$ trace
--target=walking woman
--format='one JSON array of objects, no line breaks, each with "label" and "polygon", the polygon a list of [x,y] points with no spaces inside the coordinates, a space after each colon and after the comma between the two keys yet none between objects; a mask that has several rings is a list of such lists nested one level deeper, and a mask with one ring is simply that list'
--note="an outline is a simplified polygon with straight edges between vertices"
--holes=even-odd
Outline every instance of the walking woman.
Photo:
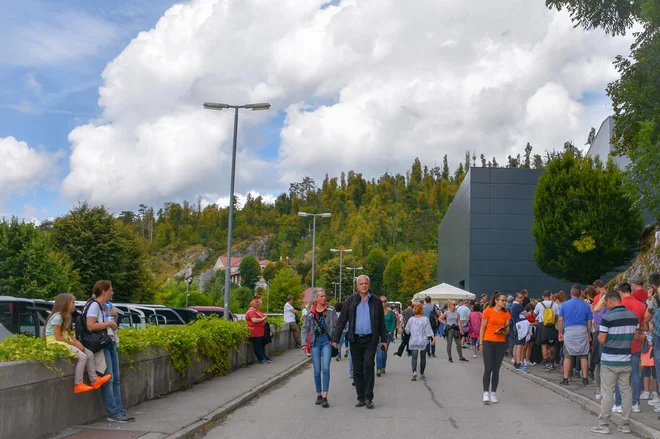
[{"label": "walking woman", "polygon": [[[314,378],[317,394],[316,405],[320,405],[324,408],[328,408],[329,404],[327,398],[330,380],[330,366],[332,357],[331,334],[334,329],[338,318],[334,308],[328,305],[325,290],[317,290],[317,297],[305,319],[302,331],[302,342],[305,343],[309,340],[314,373]],[[306,352],[306,346],[302,346],[302,350]]]},{"label": "walking woman", "polygon": [[460,337],[464,335],[462,328],[462,322],[460,321],[460,317],[456,309],[456,303],[453,299],[448,302],[448,308],[439,318],[439,323],[445,325],[446,329],[445,329],[447,336],[447,349],[448,359],[450,363],[453,363],[451,352],[452,343],[456,341],[456,347],[459,357],[459,361],[464,362],[469,362],[463,355],[460,343]]},{"label": "walking woman", "polygon": [[[128,416],[121,400],[120,373],[120,368],[118,356],[115,344],[111,343],[103,349],[107,369],[106,374],[111,374],[112,378],[105,384],[101,387],[101,391],[103,403],[108,415],[107,420],[112,422],[125,423],[134,421],[134,418]],[[85,323],[88,331],[93,332],[106,331],[108,327],[115,331],[117,330],[117,325],[114,321],[106,319],[103,309],[106,302],[112,299],[113,295],[113,291],[111,283],[106,280],[101,280],[96,282],[93,288],[92,295],[88,301],[83,312],[83,317],[86,317]]]},{"label": "walking woman", "polygon": [[261,296],[257,295],[253,297],[245,317],[248,328],[249,328],[251,340],[255,356],[260,364],[267,364],[273,361],[266,356],[265,349],[264,338],[267,322],[266,324],[267,317],[261,312],[262,301]]},{"label": "walking woman", "polygon": [[483,404],[498,403],[496,393],[499,381],[499,372],[503,360],[506,347],[506,334],[509,334],[511,323],[511,315],[506,309],[506,295],[497,291],[493,295],[489,305],[483,313],[479,337],[480,341],[480,350],[483,355],[484,366],[483,385]]},{"label": "walking woman", "polygon": [[426,348],[429,338],[431,339],[431,344],[435,346],[436,340],[428,318],[423,315],[423,305],[420,303],[413,308],[414,316],[409,319],[404,330],[409,336],[408,348],[411,352],[412,376],[412,381],[417,381],[417,369],[418,357],[420,357],[419,363],[420,379],[424,379],[424,373],[426,365]]},{"label": "walking woman", "polygon": [[393,334],[396,324],[396,318],[395,314],[387,305],[387,296],[381,296],[380,299],[383,307],[386,332],[386,340],[381,340],[381,342],[386,342],[388,346],[386,350],[378,349],[376,353],[376,374],[379,378],[385,372],[387,361],[387,350],[388,348],[393,339]]}]

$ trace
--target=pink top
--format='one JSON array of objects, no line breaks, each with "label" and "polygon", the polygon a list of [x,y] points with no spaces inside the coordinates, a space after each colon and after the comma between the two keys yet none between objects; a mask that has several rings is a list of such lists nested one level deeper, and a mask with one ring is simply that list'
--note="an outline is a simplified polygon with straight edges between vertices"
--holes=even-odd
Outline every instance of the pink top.
[{"label": "pink top", "polygon": [[482,313],[473,311],[470,315],[469,320],[469,336],[472,338],[478,338],[480,333],[480,329],[482,320]]}]

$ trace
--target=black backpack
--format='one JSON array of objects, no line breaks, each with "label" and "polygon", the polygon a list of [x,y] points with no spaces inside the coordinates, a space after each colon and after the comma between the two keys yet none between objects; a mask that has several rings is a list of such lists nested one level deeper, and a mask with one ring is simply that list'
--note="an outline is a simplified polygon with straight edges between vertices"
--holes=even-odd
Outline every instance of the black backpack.
[{"label": "black backpack", "polygon": [[105,329],[98,331],[92,332],[87,329],[86,321],[88,309],[92,303],[97,303],[103,313],[103,309],[95,299],[87,303],[82,313],[76,317],[75,326],[76,337],[84,347],[95,353],[103,349],[113,343],[113,342]]},{"label": "black backpack", "polygon": [[435,330],[439,325],[438,315],[436,310],[434,306],[434,308],[429,317],[430,324],[433,330]]}]

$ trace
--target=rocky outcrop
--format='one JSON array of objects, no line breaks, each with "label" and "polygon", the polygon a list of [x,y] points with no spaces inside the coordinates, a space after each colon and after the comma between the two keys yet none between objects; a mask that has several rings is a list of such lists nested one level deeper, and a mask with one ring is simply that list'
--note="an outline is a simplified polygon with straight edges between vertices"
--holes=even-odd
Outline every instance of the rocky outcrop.
[{"label": "rocky outcrop", "polygon": [[623,281],[629,282],[631,278],[637,275],[641,276],[646,280],[651,273],[660,272],[660,246],[656,248],[654,235],[656,230],[656,226],[650,226],[645,231],[640,243],[640,252],[628,269],[614,277],[608,284],[608,287],[612,287],[617,283]]}]

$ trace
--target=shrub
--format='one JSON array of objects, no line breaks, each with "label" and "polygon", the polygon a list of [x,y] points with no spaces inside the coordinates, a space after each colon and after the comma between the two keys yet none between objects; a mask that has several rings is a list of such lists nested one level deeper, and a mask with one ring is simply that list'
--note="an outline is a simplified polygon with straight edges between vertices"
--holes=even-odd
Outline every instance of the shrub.
[{"label": "shrub", "polygon": [[60,344],[54,343],[46,345],[44,340],[41,338],[30,337],[25,335],[17,334],[7,338],[0,342],[0,362],[35,360],[40,362],[50,368],[54,365],[55,361],[59,359],[69,359],[76,357],[67,347]]}]

